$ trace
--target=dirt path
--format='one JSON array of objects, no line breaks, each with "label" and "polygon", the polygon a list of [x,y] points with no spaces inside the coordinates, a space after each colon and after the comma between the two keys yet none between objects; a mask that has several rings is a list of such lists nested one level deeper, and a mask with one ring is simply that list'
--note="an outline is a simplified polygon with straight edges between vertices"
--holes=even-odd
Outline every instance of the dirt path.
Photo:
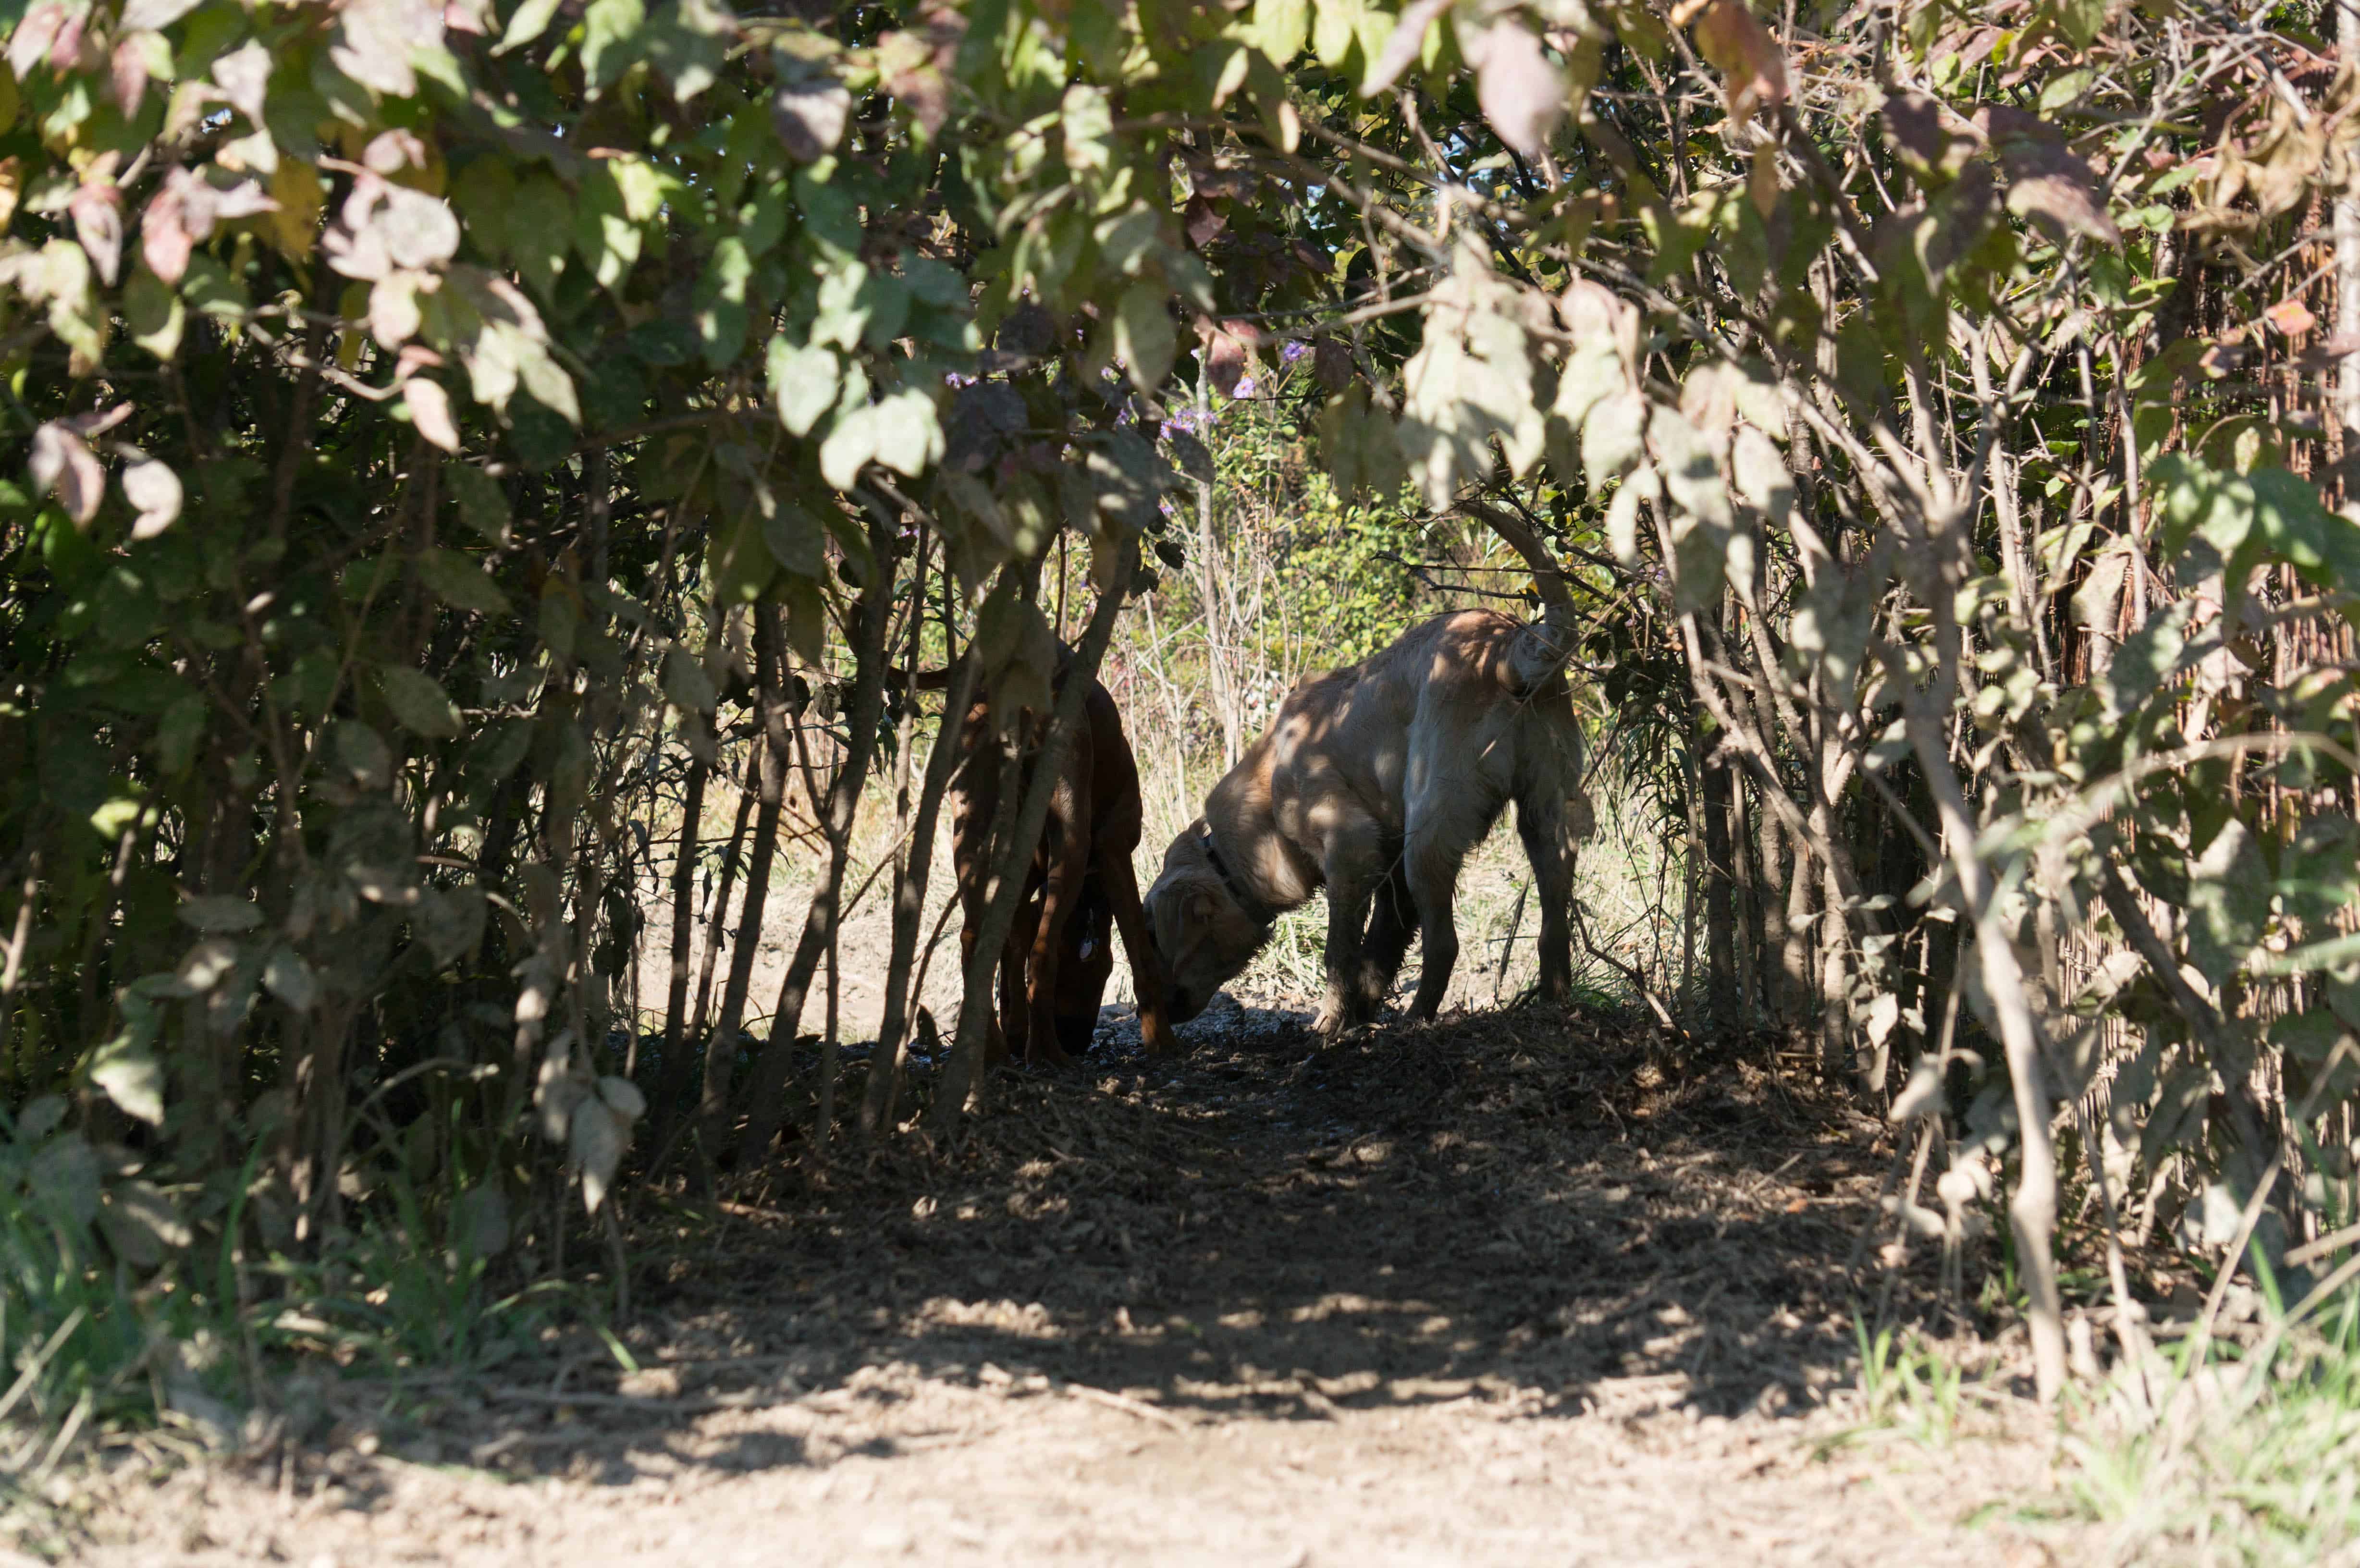
[{"label": "dirt path", "polygon": [[1942,1455],[1877,1438],[1851,1442],[1852,1318],[1841,1270],[1888,1158],[1874,1125],[1792,1096],[1753,1061],[1682,1061],[1649,1042],[1529,1012],[1382,1031],[1322,1053],[1305,1040],[1299,1014],[1208,1017],[1179,1066],[1149,1064],[1116,1038],[1089,1070],[1061,1080],[1001,1079],[995,1113],[954,1159],[849,1160],[817,1191],[744,1212],[718,1228],[639,1215],[653,1259],[639,1279],[631,1377],[593,1344],[532,1372],[393,1389],[346,1383],[325,1392],[338,1443],[294,1465],[188,1471],[111,1505],[91,1563],[486,1563],[1023,1562],[1222,1563],[2042,1563],[2081,1553],[2079,1531],[1972,1509],[2043,1487],[2048,1447],[2024,1430]]}]

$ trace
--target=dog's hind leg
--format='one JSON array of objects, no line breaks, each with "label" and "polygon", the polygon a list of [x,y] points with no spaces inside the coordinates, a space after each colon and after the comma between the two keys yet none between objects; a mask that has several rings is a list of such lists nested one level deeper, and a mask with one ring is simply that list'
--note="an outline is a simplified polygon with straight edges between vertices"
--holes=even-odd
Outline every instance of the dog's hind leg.
[{"label": "dog's hind leg", "polygon": [[1572,898],[1573,849],[1564,801],[1536,792],[1517,802],[1517,829],[1533,871],[1539,914],[1538,952],[1538,990],[1549,1002],[1564,1002],[1571,989],[1569,916]]},{"label": "dog's hind leg", "polygon": [[1421,932],[1421,968],[1419,983],[1407,1015],[1412,1020],[1433,1018],[1446,995],[1459,953],[1454,913],[1456,882],[1467,850],[1451,835],[1413,829],[1403,864]]},{"label": "dog's hind leg", "polygon": [[1315,1032],[1331,1035],[1353,1028],[1372,1015],[1375,998],[1366,989],[1364,957],[1371,902],[1388,877],[1379,827],[1372,819],[1338,824],[1330,833],[1324,863],[1330,915],[1326,958],[1327,990],[1312,1026]]},{"label": "dog's hind leg", "polygon": [[1360,988],[1371,1010],[1381,1007],[1394,981],[1419,923],[1415,900],[1409,883],[1405,855],[1398,852],[1392,856],[1386,877],[1372,897],[1372,908],[1360,967]]},{"label": "dog's hind leg", "polygon": [[1073,841],[1077,834],[1071,824],[1051,823],[1047,871],[1043,888],[1037,929],[1031,945],[1026,983],[1029,1022],[1024,1049],[1027,1062],[1038,1065],[1064,1065],[1072,1060],[1057,1040],[1054,1023],[1057,976],[1065,927],[1078,899],[1087,866],[1086,856]]}]

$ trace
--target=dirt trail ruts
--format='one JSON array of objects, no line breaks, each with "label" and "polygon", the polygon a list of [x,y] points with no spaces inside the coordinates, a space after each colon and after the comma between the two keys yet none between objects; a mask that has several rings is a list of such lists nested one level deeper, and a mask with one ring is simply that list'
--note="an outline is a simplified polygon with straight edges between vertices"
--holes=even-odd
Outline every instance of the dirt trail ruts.
[{"label": "dirt trail ruts", "polygon": [[1847,1258],[1890,1154],[1879,1127],[1783,1083],[1761,1053],[1694,1051],[1612,1023],[1528,1011],[1381,1029],[1321,1051],[1293,1013],[1229,1009],[1189,1027],[1190,1055],[1168,1065],[1137,1056],[1135,1030],[1107,1029],[1091,1065],[1062,1077],[1000,1077],[993,1111],[952,1154],[847,1152],[824,1180],[711,1225],[671,1226],[642,1193],[634,1376],[587,1342],[534,1371],[393,1388],[351,1382],[330,1388],[341,1444],[290,1462],[191,1470],[110,1499],[88,1563],[540,1563],[864,1562],[1187,1563],[2049,1563],[2082,1552],[2081,1530],[1987,1507],[2045,1486],[2048,1446],[2004,1401],[1956,1454],[1857,1436]]}]

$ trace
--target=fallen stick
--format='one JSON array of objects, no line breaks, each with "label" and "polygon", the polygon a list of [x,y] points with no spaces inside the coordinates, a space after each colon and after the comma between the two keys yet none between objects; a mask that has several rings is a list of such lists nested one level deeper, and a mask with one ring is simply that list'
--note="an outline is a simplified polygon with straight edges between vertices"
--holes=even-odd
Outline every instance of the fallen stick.
[{"label": "fallen stick", "polygon": [[1121,1394],[1080,1383],[1067,1383],[1061,1386],[1065,1391],[1079,1398],[1158,1423],[1175,1431],[1187,1431],[1191,1425],[1164,1410]]}]

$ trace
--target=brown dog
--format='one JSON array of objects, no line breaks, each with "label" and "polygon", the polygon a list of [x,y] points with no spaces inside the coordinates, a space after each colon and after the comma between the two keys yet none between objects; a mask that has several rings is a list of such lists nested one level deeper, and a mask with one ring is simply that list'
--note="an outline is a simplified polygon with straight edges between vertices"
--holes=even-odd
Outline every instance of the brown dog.
[{"label": "brown dog", "polygon": [[1528,626],[1487,609],[1440,615],[1411,629],[1369,661],[1304,682],[1286,699],[1273,724],[1208,796],[1204,815],[1173,841],[1146,903],[1170,988],[1166,1009],[1176,1021],[1193,1018],[1267,941],[1277,914],[1304,904],[1323,886],[1328,894],[1328,989],[1314,1029],[1332,1034],[1371,1018],[1389,988],[1412,937],[1423,931],[1423,967],[1410,1018],[1435,1016],[1459,953],[1452,909],[1459,866],[1513,800],[1539,906],[1539,985],[1544,996],[1561,1000],[1570,987],[1569,920],[1574,845],[1590,830],[1590,809],[1581,790],[1582,741],[1562,667],[1567,634],[1551,624]]},{"label": "brown dog", "polygon": [[[1134,973],[1143,1041],[1157,1055],[1171,1049],[1161,962],[1146,930],[1131,855],[1142,837],[1143,813],[1137,764],[1111,696],[1093,679],[1027,875],[1025,899],[1003,947],[998,974],[1000,1006],[989,1035],[988,1060],[1004,1061],[1017,1041],[1031,1064],[1064,1064],[1088,1047],[1111,966],[1113,929],[1119,929]],[[964,756],[953,789],[953,854],[964,918],[962,959],[971,958],[983,917],[988,870],[981,853],[1000,798],[995,748],[984,745],[991,723],[989,699],[978,695],[963,719],[957,742]],[[1049,720],[1029,711],[1019,719],[1028,735],[1019,789],[1027,788]],[[929,672],[916,681],[923,690],[947,686],[947,672]],[[1066,679],[1066,659],[1061,649],[1056,686]]]}]

